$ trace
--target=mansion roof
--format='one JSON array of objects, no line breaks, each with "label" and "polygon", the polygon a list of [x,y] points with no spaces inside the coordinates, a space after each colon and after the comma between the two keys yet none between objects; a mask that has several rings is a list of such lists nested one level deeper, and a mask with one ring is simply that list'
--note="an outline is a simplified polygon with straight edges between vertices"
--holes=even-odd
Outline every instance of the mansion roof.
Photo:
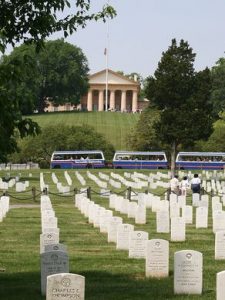
[{"label": "mansion roof", "polygon": [[[109,69],[108,72],[108,84],[111,85],[125,85],[134,87],[139,88],[140,84],[140,83],[136,81],[129,78],[128,77],[113,71]],[[92,85],[106,84],[106,71],[105,69],[101,71],[93,74],[89,76],[89,84]]]}]

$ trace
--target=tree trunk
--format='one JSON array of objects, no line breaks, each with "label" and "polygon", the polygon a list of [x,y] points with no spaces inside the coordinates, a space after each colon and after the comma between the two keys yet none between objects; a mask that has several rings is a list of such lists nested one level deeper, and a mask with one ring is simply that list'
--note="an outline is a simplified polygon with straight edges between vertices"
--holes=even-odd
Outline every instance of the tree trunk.
[{"label": "tree trunk", "polygon": [[176,160],[176,143],[175,140],[172,144],[171,153],[171,176],[174,177],[176,169],[175,158]]}]

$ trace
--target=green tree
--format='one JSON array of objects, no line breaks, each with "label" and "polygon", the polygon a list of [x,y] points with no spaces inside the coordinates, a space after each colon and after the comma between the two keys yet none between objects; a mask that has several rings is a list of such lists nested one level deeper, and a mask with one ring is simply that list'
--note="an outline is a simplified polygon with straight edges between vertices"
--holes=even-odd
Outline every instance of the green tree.
[{"label": "green tree", "polygon": [[219,120],[218,120],[213,124],[213,128],[214,128],[213,132],[210,136],[207,141],[200,141],[196,143],[196,146],[197,150],[209,152],[224,152],[225,146],[225,114],[224,112],[219,114]]},{"label": "green tree", "polygon": [[40,129],[37,123],[28,118],[22,118],[22,116],[19,105],[20,99],[14,94],[14,89],[17,89],[22,80],[23,66],[20,66],[20,63],[15,60],[6,65],[0,65],[0,126],[0,161],[6,161],[7,154],[11,153],[17,149],[16,137],[20,136],[22,138],[28,135],[34,135],[39,133]]},{"label": "green tree", "polygon": [[[100,12],[92,13],[91,11],[90,0],[76,0],[71,7],[69,1],[59,0],[47,1],[42,0],[38,1],[34,0],[29,1],[21,0],[8,1],[1,1],[0,6],[0,52],[5,53],[6,47],[10,45],[14,47],[17,43],[35,43],[38,50],[43,46],[44,40],[53,33],[63,31],[65,37],[70,34],[76,31],[78,27],[85,27],[88,21],[101,19],[104,20],[108,17],[113,17],[116,11],[109,5],[104,6]],[[18,99],[18,95],[12,93],[14,87],[17,89],[23,80],[23,66],[19,60],[15,59],[6,64],[0,66],[0,103],[1,107],[0,114],[0,160],[6,159],[6,153],[12,153],[16,148],[16,135],[23,137],[30,134],[37,134],[39,130],[39,126],[30,119],[23,119],[20,108],[20,104],[23,103],[22,99]],[[65,10],[68,12],[66,16],[60,17]]]},{"label": "green tree", "polygon": [[175,166],[175,159],[177,150],[179,146],[183,147],[193,145],[196,140],[208,138],[212,131],[212,125],[213,121],[212,114],[212,107],[210,103],[210,95],[211,83],[210,72],[207,68],[200,72],[195,72],[193,66],[195,55],[187,42],[181,40],[179,46],[174,38],[173,39],[171,45],[166,52],[163,52],[162,57],[154,76],[147,79],[146,92],[147,98],[150,99],[154,106],[160,110],[160,116],[159,120],[155,122],[154,127],[156,131],[156,135],[161,142],[167,144],[170,150],[171,158],[171,170],[174,174]]},{"label": "green tree", "polygon": [[87,126],[69,126],[63,125],[55,126],[54,125],[43,128],[41,133],[37,136],[33,137],[28,137],[24,139],[19,141],[19,146],[20,150],[19,153],[15,153],[9,157],[14,162],[29,162],[27,161],[42,162],[47,167],[49,167],[50,159],[53,151],[60,150],[101,150],[104,152],[106,159],[112,159],[115,150],[113,146],[100,134],[95,131],[93,127]]},{"label": "green tree", "polygon": [[213,110],[216,116],[225,109],[225,58],[220,58],[216,63],[216,64],[211,70],[212,82],[212,86],[211,99],[213,107]]},{"label": "green tree", "polygon": [[159,111],[151,107],[149,107],[143,111],[136,125],[133,130],[131,130],[129,134],[127,136],[127,144],[130,149],[138,151],[148,151],[162,149],[163,146],[162,146],[161,142],[157,139],[156,134],[154,127],[155,122],[159,119]]},{"label": "green tree", "polygon": [[[95,13],[91,12],[91,0],[77,0],[72,2],[65,0],[38,0],[40,1],[33,0],[29,1],[23,0],[10,0],[6,1],[1,1],[0,8],[0,51],[4,52],[7,46],[11,45],[14,47],[16,43],[30,43],[35,42],[39,48],[43,46],[43,41],[55,32],[64,32],[64,38],[76,31],[78,27],[84,28],[88,22],[94,20],[96,21],[101,19],[105,21],[107,17],[111,17],[115,16],[116,12],[111,6],[107,5],[104,6],[101,11]],[[66,16],[62,14],[66,10]]]},{"label": "green tree", "polygon": [[63,39],[52,41],[44,42],[44,48],[37,52],[36,53],[35,45],[22,45],[14,49],[14,50],[10,55],[3,58],[3,63],[8,63],[11,61],[16,59],[23,64],[23,80],[17,89],[13,88],[14,92],[22,101],[20,107],[23,114],[31,114],[35,110],[42,112],[46,106],[47,99],[51,99],[56,104],[60,104],[68,102],[75,104],[79,103],[80,98],[88,91],[88,73],[89,69],[87,60],[81,49],[64,41]]}]

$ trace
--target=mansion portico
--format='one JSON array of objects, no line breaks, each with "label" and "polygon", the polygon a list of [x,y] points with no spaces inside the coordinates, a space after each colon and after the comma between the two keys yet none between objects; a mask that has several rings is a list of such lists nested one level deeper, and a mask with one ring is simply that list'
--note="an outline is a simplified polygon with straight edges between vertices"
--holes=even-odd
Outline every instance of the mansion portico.
[{"label": "mansion portico", "polygon": [[[103,111],[107,110],[118,111],[124,112],[129,111],[135,112],[139,109],[138,104],[138,95],[140,88],[140,84],[136,81],[132,80],[127,77],[115,72],[111,70],[108,70],[108,101],[106,101],[106,70],[103,70],[94,74],[89,77],[89,89],[88,94],[81,99],[81,109],[85,109],[89,111]],[[108,102],[107,109],[106,108],[106,102]]]},{"label": "mansion portico", "polygon": [[[106,101],[106,69],[89,76],[89,89],[87,94],[80,99],[80,104],[76,106],[76,105],[69,103],[62,105],[57,105],[50,101],[48,101],[45,111],[51,112],[62,111],[71,111],[75,110],[88,111],[104,111],[108,110],[113,111],[130,112],[134,112],[141,111],[148,106],[149,101],[146,99],[142,100],[138,99],[138,95],[140,90],[140,83],[138,82],[111,70],[108,70],[108,101]],[[107,110],[106,107],[106,102],[107,104]]]}]

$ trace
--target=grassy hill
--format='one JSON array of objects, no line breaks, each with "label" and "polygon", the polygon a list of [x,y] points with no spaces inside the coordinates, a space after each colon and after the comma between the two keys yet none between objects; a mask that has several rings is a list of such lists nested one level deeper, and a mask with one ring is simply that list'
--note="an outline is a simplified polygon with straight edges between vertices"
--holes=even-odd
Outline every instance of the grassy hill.
[{"label": "grassy hill", "polygon": [[62,113],[47,113],[39,115],[32,116],[31,118],[35,121],[42,127],[54,124],[56,125],[61,123],[72,126],[81,125],[86,124],[95,127],[96,131],[102,134],[114,145],[115,149],[120,150],[128,150],[126,144],[126,136],[129,132],[134,126],[139,118],[139,114],[112,112],[64,112]]}]

